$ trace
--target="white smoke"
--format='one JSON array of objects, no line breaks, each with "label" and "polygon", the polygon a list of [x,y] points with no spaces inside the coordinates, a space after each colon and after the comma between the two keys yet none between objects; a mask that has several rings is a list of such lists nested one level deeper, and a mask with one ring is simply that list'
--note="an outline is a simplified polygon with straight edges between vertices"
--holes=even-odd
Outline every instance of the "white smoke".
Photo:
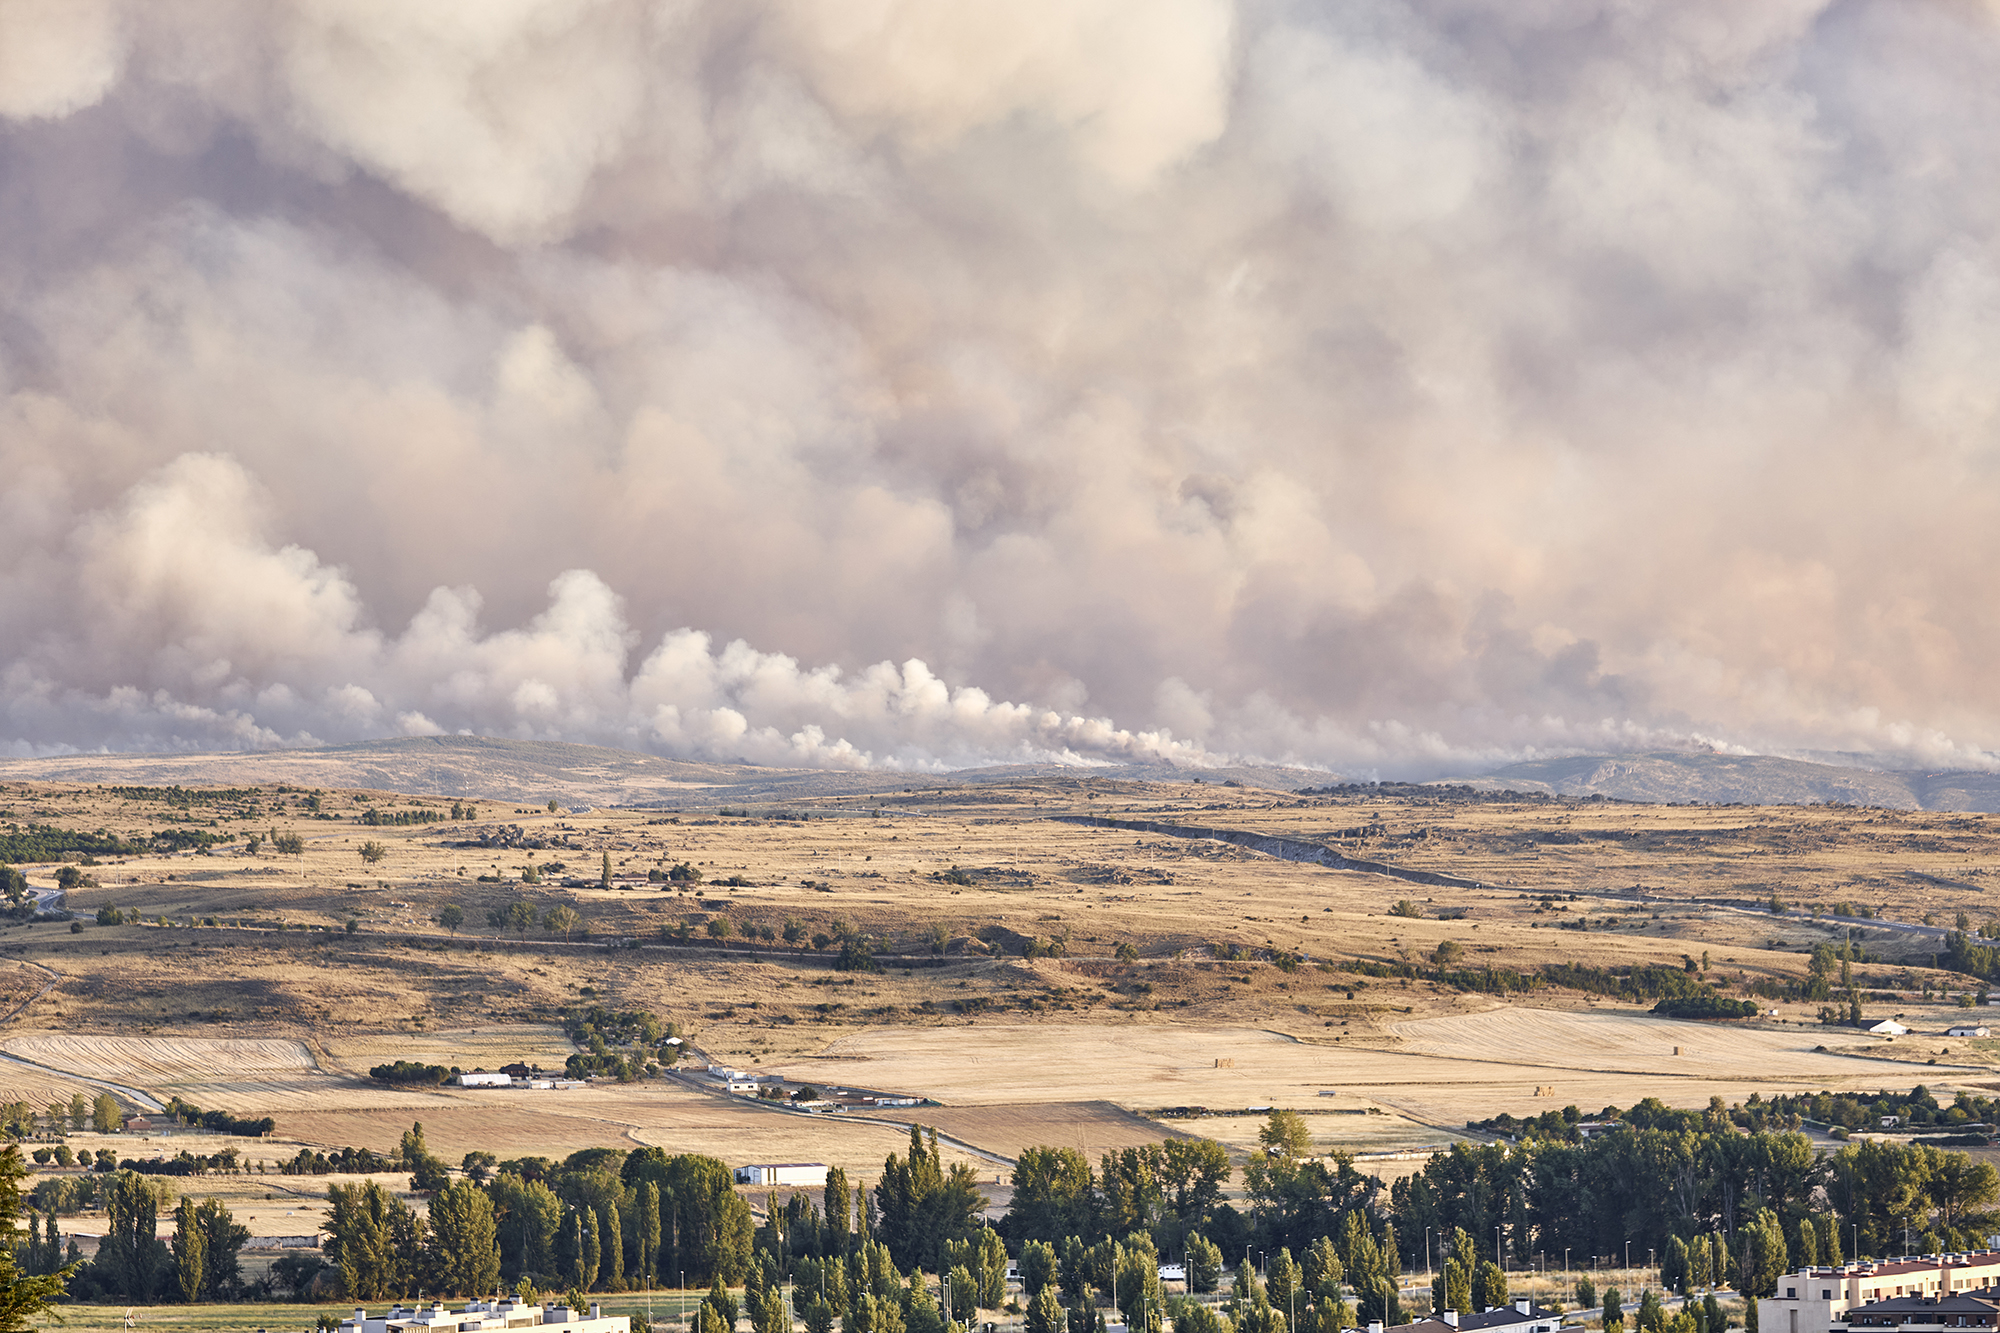
[{"label": "white smoke", "polygon": [[1982,581],[2000,542],[2000,405],[1989,368],[2000,345],[2000,32],[1988,10],[1931,3],[1298,5],[1281,0],[978,0],[946,7],[895,0],[492,0],[488,3],[0,1],[0,746],[13,749],[258,746],[467,730],[776,763],[942,767],[1019,759],[1277,760],[1383,774],[1433,774],[1536,754],[1672,746],[1875,751],[1908,762],[1985,766],[2000,743],[1999,628]]}]

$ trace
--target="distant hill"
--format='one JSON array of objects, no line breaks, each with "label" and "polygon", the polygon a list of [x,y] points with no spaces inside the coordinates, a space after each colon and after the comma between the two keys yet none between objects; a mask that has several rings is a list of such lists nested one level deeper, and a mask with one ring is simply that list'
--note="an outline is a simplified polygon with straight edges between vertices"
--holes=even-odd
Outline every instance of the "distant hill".
[{"label": "distant hill", "polygon": [[783,768],[676,761],[608,747],[463,736],[394,739],[305,749],[197,754],[96,754],[0,761],[0,780],[149,785],[217,785],[279,783],[318,788],[359,788],[452,798],[477,797],[538,805],[553,798],[568,806],[654,806],[866,794],[953,783],[992,783],[1027,780],[1228,782],[1287,791],[1340,778],[1309,770],[1255,766],[1184,771],[1164,764],[1111,766],[1009,765],[944,774]]},{"label": "distant hill", "polygon": [[[864,795],[946,785],[1034,781],[1079,786],[1110,781],[1235,784],[1279,792],[1340,784],[1342,776],[1276,765],[1187,770],[1163,763],[1082,767],[1053,764],[1003,765],[945,773],[795,769],[672,760],[609,747],[463,736],[389,739],[307,749],[199,754],[97,754],[0,761],[0,779],[163,785],[289,784],[307,787],[371,789],[451,798],[476,797],[538,805],[553,798],[570,807],[610,805],[660,807]],[[1960,771],[1902,772],[1764,756],[1657,752],[1573,757],[1519,763],[1453,781],[1485,789],[1656,802],[1771,804],[1839,803],[1947,811],[2000,811],[2000,774]]]},{"label": "distant hill", "polygon": [[1772,757],[1679,752],[1657,752],[1614,756],[1581,756],[1513,764],[1464,781],[1487,790],[1512,790],[1570,796],[1598,795],[1631,801],[1766,804],[1842,803],[1911,810],[2000,811],[2000,774],[1961,771],[1943,772],[1886,771]]}]

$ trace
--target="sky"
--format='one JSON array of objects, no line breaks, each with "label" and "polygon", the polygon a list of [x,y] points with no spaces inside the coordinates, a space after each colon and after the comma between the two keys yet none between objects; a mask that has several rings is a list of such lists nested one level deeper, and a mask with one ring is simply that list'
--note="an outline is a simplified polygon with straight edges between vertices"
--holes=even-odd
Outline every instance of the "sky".
[{"label": "sky", "polygon": [[1303,764],[1350,777],[1435,777],[1557,754],[1675,749],[1864,754],[1889,765],[1994,768],[2000,735],[2000,6],[1965,0],[1348,0],[461,0],[0,0],[0,754],[262,748],[456,732],[608,744],[682,758],[920,770],[1017,761]]}]

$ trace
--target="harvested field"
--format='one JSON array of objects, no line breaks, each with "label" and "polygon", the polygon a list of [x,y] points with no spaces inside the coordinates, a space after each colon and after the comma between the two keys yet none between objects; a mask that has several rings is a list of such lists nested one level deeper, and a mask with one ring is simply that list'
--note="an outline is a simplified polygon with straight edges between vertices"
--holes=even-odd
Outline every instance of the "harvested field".
[{"label": "harvested field", "polygon": [[[910,1090],[956,1106],[1071,1099],[1088,1090],[1135,1109],[1193,1104],[1216,1108],[1324,1105],[1319,1092],[1333,1088],[1432,1125],[1453,1126],[1508,1110],[1520,1115],[1562,1106],[1626,1105],[1650,1094],[1674,1105],[1701,1106],[1714,1094],[1732,1102],[1773,1087],[1874,1088],[1910,1079],[1909,1064],[1811,1049],[1832,1037],[1819,1028],[1763,1030],[1683,1023],[1612,1011],[1555,1012],[1505,1005],[1471,1018],[1427,1019],[1399,1025],[1400,1049],[1308,1043],[1272,1031],[1129,1024],[981,1026],[976,1040],[949,1028],[880,1029],[836,1040],[819,1058],[783,1062],[786,1078],[823,1084],[846,1081]],[[1890,1049],[1849,1033],[1848,1049],[1873,1052]],[[1696,1054],[1673,1057],[1675,1043]]]},{"label": "harvested field", "polygon": [[872,1117],[925,1125],[956,1138],[1011,1158],[1027,1147],[1054,1146],[1079,1149],[1094,1162],[1105,1151],[1156,1143],[1168,1138],[1191,1137],[1182,1127],[1151,1121],[1105,1100],[1088,1102],[1055,1102],[975,1107],[884,1108],[866,1113]]},{"label": "harvested field", "polygon": [[575,1049],[558,1026],[539,1024],[507,1025],[417,1033],[341,1033],[328,1035],[321,1043],[327,1068],[360,1076],[376,1065],[403,1060],[467,1069],[480,1068],[492,1070],[517,1062],[559,1069]]},{"label": "harvested field", "polygon": [[1475,1014],[1430,1018],[1394,1025],[1405,1051],[1460,1060],[1495,1061],[1574,1073],[1693,1074],[1716,1078],[1822,1082],[1835,1074],[1854,1075],[1861,1071],[1842,1055],[1893,1052],[1880,1038],[1841,1028],[1761,1028],[1668,1019],[1626,1012],[1550,1010],[1510,1006]]},{"label": "harvested field", "polygon": [[264,1115],[287,1109],[365,1106],[423,1108],[442,1094],[434,1090],[391,1087],[322,1072],[305,1044],[289,1040],[168,1037],[117,1038],[43,1032],[15,1035],[0,1043],[0,1050],[12,1057],[76,1075],[121,1093],[147,1110],[146,1098],[163,1103],[175,1095],[206,1109],[225,1109],[241,1115]]},{"label": "harvested field", "polygon": [[318,1071],[312,1055],[301,1042],[284,1040],[233,1038],[220,1039],[181,1037],[126,1038],[29,1031],[0,1040],[0,1050],[49,1067],[96,1078],[148,1085],[208,1082],[224,1073],[238,1080],[265,1078],[283,1080]]},{"label": "harvested field", "polygon": [[[294,1112],[278,1116],[280,1135],[320,1145],[393,1149],[413,1119],[421,1119],[430,1149],[451,1161],[474,1149],[494,1152],[503,1158],[530,1155],[560,1157],[584,1148],[659,1146],[674,1152],[703,1152],[734,1164],[760,1160],[819,1160],[848,1170],[856,1179],[875,1179],[887,1154],[907,1150],[907,1134],[896,1126],[832,1117],[811,1117],[757,1107],[743,1099],[710,1095],[673,1082],[542,1092],[491,1091],[445,1094],[437,1104],[397,1111],[368,1109]],[[947,1161],[968,1161],[990,1176],[993,1163],[948,1147]]]},{"label": "harvested field", "polygon": [[75,1093],[81,1093],[89,1100],[104,1088],[84,1081],[65,1079],[61,1074],[12,1060],[0,1059],[0,1101],[25,1100],[37,1109],[59,1100],[66,1103]]}]

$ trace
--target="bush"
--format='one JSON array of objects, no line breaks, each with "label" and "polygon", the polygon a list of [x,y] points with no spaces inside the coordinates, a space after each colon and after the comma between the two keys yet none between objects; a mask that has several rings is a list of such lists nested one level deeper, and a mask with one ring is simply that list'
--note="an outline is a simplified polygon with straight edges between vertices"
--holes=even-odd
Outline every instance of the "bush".
[{"label": "bush", "polygon": [[1733,1000],[1711,993],[1700,995],[1662,998],[1650,1012],[1660,1016],[1688,1019],[1729,1019],[1753,1017],[1759,1012],[1759,1006],[1754,1002]]},{"label": "bush", "polygon": [[441,1086],[450,1076],[451,1071],[446,1067],[439,1065],[428,1065],[413,1061],[397,1060],[392,1064],[378,1065],[369,1070],[370,1077],[379,1081],[395,1084],[415,1084],[433,1086]]}]

